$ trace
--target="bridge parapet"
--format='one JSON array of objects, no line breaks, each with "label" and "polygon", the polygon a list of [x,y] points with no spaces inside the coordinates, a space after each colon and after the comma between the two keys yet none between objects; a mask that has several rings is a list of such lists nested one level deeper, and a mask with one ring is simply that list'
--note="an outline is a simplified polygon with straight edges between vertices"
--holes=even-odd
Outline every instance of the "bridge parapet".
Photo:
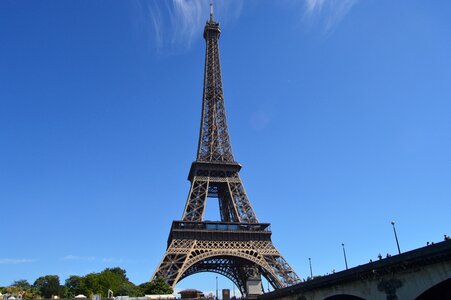
[{"label": "bridge parapet", "polygon": [[451,291],[451,241],[448,240],[376,261],[329,275],[315,278],[289,287],[261,295],[259,300],[271,300],[275,299],[294,300],[306,299],[307,300],[326,299],[335,295],[345,295],[357,297],[353,299],[418,299],[422,293],[442,282],[448,281],[447,288]]}]

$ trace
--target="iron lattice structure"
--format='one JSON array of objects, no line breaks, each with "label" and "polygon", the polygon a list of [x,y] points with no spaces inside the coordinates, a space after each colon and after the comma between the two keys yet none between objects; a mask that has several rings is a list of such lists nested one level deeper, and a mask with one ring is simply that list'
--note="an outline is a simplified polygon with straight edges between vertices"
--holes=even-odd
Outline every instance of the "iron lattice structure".
[{"label": "iron lattice structure", "polygon": [[[259,222],[246,193],[239,175],[241,165],[234,160],[227,125],[222,84],[218,42],[220,34],[219,23],[214,22],[212,14],[205,27],[203,35],[206,41],[204,80],[201,123],[196,161],[192,163],[188,178],[191,183],[189,194],[181,221],[173,221],[166,251],[152,278],[161,277],[174,288],[177,282],[191,275],[202,272],[215,272],[229,278],[239,289],[244,296],[250,296],[248,281],[253,278],[265,277],[273,288],[277,289],[298,283],[300,279],[272,243],[269,224]],[[221,222],[203,221],[207,198],[218,198]]]}]

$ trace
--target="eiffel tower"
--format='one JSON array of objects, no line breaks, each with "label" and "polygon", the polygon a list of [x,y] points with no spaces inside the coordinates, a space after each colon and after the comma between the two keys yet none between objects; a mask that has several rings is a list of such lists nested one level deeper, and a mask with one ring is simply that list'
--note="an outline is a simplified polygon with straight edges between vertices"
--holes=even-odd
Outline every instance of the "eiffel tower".
[{"label": "eiffel tower", "polygon": [[[215,272],[227,277],[237,286],[243,296],[247,298],[254,298],[263,292],[260,276],[264,276],[275,290],[298,283],[300,279],[271,242],[270,224],[259,222],[246,193],[239,175],[241,165],[234,160],[227,125],[222,84],[218,42],[220,35],[219,23],[215,22],[211,6],[210,17],[205,26],[203,35],[206,41],[206,46],[201,124],[196,161],[192,163],[188,176],[191,186],[181,221],[173,221],[168,240],[166,252],[151,279],[162,278],[174,288],[177,282],[191,275],[202,272]],[[216,222],[203,221],[207,198],[218,198],[221,221]]]}]

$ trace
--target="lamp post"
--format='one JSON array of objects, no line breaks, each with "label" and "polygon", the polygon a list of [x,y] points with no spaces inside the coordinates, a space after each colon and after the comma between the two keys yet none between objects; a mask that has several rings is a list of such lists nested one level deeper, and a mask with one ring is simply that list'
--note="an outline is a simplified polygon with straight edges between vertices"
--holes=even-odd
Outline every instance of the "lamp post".
[{"label": "lamp post", "polygon": [[393,221],[391,221],[391,223],[393,227],[394,234],[397,245],[399,255],[400,254],[401,254],[399,243],[396,230],[395,227],[395,222]]},{"label": "lamp post", "polygon": [[346,269],[347,270],[348,270],[347,257],[346,258],[345,246],[343,242],[342,245],[344,258]]},{"label": "lamp post", "polygon": [[311,274],[310,278],[313,279],[312,266],[311,262],[311,258],[309,258],[309,262],[310,272],[310,276]]},{"label": "lamp post", "polygon": [[218,300],[218,278],[216,275],[216,300]]}]

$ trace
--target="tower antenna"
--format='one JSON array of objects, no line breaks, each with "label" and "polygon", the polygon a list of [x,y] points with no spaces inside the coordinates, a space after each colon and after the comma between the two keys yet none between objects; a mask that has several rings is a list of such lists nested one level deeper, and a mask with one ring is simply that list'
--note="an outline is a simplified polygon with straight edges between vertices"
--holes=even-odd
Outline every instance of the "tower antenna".
[{"label": "tower antenna", "polygon": [[212,23],[213,19],[213,0],[210,0],[210,20]]}]

